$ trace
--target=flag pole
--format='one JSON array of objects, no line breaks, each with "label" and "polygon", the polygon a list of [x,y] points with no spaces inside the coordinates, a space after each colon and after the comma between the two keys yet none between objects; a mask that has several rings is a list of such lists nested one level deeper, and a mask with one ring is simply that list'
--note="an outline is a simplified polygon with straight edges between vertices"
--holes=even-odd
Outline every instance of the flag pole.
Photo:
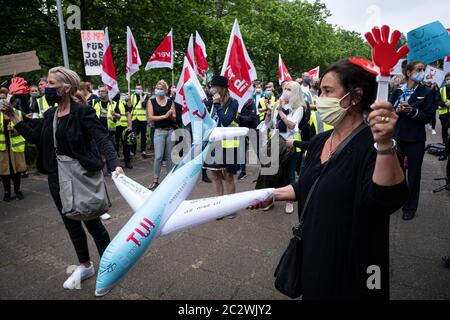
[{"label": "flag pole", "polygon": [[63,56],[64,64],[65,68],[69,69],[70,68],[68,54],[66,39],[64,23],[62,8],[61,0],[57,0],[56,3],[57,5],[58,21],[60,33],[61,44]]},{"label": "flag pole", "polygon": [[174,85],[174,71],[172,68],[172,85]]}]

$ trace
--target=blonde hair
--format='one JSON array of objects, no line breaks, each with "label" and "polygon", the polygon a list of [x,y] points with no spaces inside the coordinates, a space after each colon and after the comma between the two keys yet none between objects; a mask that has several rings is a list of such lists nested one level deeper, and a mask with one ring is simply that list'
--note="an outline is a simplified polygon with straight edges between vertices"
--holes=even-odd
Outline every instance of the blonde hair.
[{"label": "blonde hair", "polygon": [[78,102],[82,102],[77,96],[77,92],[80,85],[80,78],[77,73],[71,70],[61,66],[58,66],[53,68],[49,70],[48,74],[54,74],[58,81],[62,83],[64,87],[70,86],[70,95],[72,99]]},{"label": "blonde hair", "polygon": [[307,106],[299,83],[295,81],[288,81],[285,85],[290,84],[291,86],[291,94],[289,100],[289,104],[292,108],[294,112],[298,109],[298,108],[303,107],[304,110],[306,110]]},{"label": "blonde hair", "polygon": [[165,89],[166,92],[168,89],[168,85],[166,81],[162,80],[161,80],[157,82],[155,86],[155,87],[159,85],[163,86]]}]

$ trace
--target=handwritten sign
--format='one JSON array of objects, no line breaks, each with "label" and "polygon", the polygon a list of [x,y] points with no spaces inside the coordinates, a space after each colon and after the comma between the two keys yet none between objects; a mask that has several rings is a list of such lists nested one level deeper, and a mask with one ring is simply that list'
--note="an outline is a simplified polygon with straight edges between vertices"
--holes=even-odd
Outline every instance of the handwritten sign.
[{"label": "handwritten sign", "polygon": [[409,32],[407,36],[408,46],[410,48],[410,52],[408,56],[408,61],[419,60],[427,64],[434,62],[450,54],[450,37],[447,30],[438,20],[434,22],[423,26]]},{"label": "handwritten sign", "polygon": [[26,52],[0,56],[0,76],[13,75],[18,74],[23,72],[27,72],[41,69],[39,64],[39,60],[36,54],[36,51],[30,51]]},{"label": "handwritten sign", "polygon": [[426,75],[425,79],[432,79],[432,82],[437,84],[440,86],[441,86],[444,80],[445,74],[443,70],[439,69],[436,68],[429,65],[428,65],[425,71],[425,75]]},{"label": "handwritten sign", "polygon": [[104,30],[82,30],[81,35],[83,54],[84,65],[85,67],[85,72],[87,76],[94,75],[100,75],[102,71],[102,65],[104,50],[103,46],[104,34]]}]

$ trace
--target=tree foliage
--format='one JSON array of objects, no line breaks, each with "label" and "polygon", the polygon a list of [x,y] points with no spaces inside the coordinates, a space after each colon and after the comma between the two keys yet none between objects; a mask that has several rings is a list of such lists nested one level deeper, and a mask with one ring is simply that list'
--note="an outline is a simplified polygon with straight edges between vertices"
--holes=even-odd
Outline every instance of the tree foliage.
[{"label": "tree foliage", "polygon": [[[108,26],[118,80],[121,88],[126,89],[125,70],[126,48],[126,25],[130,26],[139,48],[143,65],[138,73],[132,77],[133,83],[141,82],[148,88],[161,78],[171,81],[171,71],[167,69],[144,71],[145,62],[171,27],[174,31],[175,66],[174,71],[176,81],[180,73],[190,34],[197,30],[201,35],[207,47],[209,68],[215,73],[220,73],[234,19],[238,19],[247,49],[257,69],[258,77],[264,81],[277,79],[278,54],[281,54],[291,74],[296,76],[317,66],[324,68],[329,64],[345,57],[353,56],[370,57],[370,48],[359,33],[336,28],[325,21],[331,13],[324,4],[317,0],[313,3],[302,0],[239,0],[235,1],[213,0],[65,0],[63,4],[65,21],[71,15],[66,12],[69,5],[78,5],[81,11],[81,30],[98,30]],[[56,2],[52,0],[15,0],[8,3],[0,13],[0,21],[10,21],[0,35],[0,54],[10,54],[33,50],[37,51],[42,69],[28,74],[28,78],[34,81],[51,67],[63,64],[56,8]],[[84,78],[96,83],[100,82],[100,77],[84,77],[83,57],[81,47],[80,30],[66,30],[70,66]]]}]

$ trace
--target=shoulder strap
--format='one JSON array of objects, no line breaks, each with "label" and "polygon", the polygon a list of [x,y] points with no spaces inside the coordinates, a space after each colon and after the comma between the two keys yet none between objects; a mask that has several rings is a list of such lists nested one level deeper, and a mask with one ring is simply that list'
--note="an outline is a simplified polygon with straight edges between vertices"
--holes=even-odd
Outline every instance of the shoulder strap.
[{"label": "shoulder strap", "polygon": [[53,131],[54,145],[56,153],[57,154],[58,154],[57,145],[56,133],[57,127],[57,111],[56,109],[54,114],[53,121]]},{"label": "shoulder strap", "polygon": [[332,161],[337,158],[344,148],[363,130],[368,126],[363,122],[360,126],[351,133],[339,146],[331,157],[325,164],[319,176],[315,181],[310,190],[303,206],[301,214],[299,220],[299,227],[301,227],[303,223],[304,219],[304,216],[309,203],[311,197],[320,179],[323,175],[330,163]]}]

